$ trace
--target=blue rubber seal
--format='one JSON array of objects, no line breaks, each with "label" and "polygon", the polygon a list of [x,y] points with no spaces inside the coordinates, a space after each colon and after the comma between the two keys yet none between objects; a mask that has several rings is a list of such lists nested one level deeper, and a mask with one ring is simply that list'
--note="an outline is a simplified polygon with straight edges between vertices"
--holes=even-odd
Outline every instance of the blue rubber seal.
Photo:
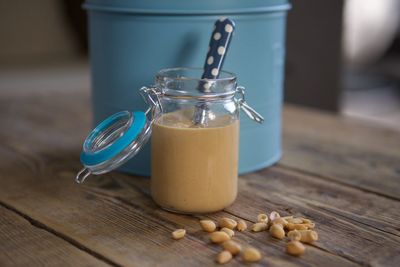
[{"label": "blue rubber seal", "polygon": [[[104,148],[97,151],[87,151],[83,150],[80,156],[80,160],[82,164],[88,166],[92,166],[100,164],[114,157],[124,150],[128,146],[136,139],[143,129],[145,127],[147,118],[144,112],[140,111],[132,112],[133,121],[129,128],[124,132],[124,134],[117,139],[112,143]],[[115,114],[109,117],[99,124],[89,135],[85,141],[84,146],[90,147],[97,136],[113,124],[120,120],[122,116],[126,115],[127,111],[123,111]]]}]

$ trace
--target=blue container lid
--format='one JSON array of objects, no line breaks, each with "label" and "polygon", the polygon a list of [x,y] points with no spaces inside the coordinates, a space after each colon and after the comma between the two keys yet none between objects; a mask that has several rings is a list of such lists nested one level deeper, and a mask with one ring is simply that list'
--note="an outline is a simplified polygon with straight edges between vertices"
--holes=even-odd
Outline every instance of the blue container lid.
[{"label": "blue container lid", "polygon": [[93,10],[126,13],[147,14],[170,15],[200,15],[237,14],[260,13],[280,11],[285,11],[289,9],[290,5],[287,0],[204,0],[199,1],[181,0],[86,0],[83,7],[89,10]]}]

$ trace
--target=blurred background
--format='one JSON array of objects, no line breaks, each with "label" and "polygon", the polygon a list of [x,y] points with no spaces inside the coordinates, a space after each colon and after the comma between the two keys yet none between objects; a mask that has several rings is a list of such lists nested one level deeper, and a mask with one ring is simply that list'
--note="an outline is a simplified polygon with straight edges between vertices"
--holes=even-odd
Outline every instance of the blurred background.
[{"label": "blurred background", "polygon": [[[314,108],[358,118],[389,127],[400,129],[400,0],[339,0],[331,1],[309,0],[296,0],[288,14],[285,91],[285,101]],[[0,89],[13,91],[22,88],[29,88],[33,91],[39,87],[48,87],[57,90],[78,90],[89,87],[89,69],[87,51],[86,13],[81,8],[82,0],[42,0],[30,1],[16,0],[10,1],[0,0]]]}]

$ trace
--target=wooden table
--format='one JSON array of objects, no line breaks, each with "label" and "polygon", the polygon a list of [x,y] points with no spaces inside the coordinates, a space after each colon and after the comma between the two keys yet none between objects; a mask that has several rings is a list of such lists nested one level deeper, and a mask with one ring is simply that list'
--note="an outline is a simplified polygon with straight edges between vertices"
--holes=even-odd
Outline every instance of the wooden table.
[{"label": "wooden table", "polygon": [[[200,216],[179,215],[163,211],[154,204],[149,196],[149,179],[116,172],[90,179],[83,185],[74,184],[74,176],[80,168],[79,157],[82,140],[90,128],[89,93],[84,89],[67,91],[56,90],[14,91],[3,90],[0,94],[0,256],[0,266],[212,266],[219,247],[208,243],[207,235],[199,229],[198,220],[202,218],[216,219],[223,216],[245,220],[250,224],[254,222],[257,214],[275,210],[281,213],[305,216],[316,222],[320,240],[313,245],[308,245],[306,254],[298,259],[285,254],[285,242],[271,238],[268,233],[238,232],[234,238],[241,242],[261,249],[264,256],[259,266],[400,266],[400,132],[384,129],[342,117],[290,106],[285,106],[283,137],[284,156],[278,164],[267,169],[240,177],[240,193],[234,205],[219,213]],[[170,238],[172,230],[183,227],[189,234],[183,240],[175,241]],[[231,262],[228,266],[243,266],[239,257]]]}]

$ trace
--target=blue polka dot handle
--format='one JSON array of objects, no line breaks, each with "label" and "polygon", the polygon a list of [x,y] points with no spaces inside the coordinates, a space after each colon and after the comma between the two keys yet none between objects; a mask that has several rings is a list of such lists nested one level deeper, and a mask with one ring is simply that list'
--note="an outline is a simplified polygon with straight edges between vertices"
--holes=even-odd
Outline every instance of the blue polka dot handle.
[{"label": "blue polka dot handle", "polygon": [[[231,19],[227,18],[221,18],[215,22],[214,29],[211,36],[210,40],[209,47],[206,59],[204,66],[204,70],[201,79],[214,79],[218,78],[223,65],[224,59],[228,49],[235,27],[235,23]],[[207,104],[205,103],[200,103],[196,105],[196,106],[193,118],[192,120],[195,125],[200,125],[198,124],[206,125],[211,112]],[[198,86],[198,90],[201,92],[207,93],[211,91],[212,84],[205,81],[201,81]]]},{"label": "blue polka dot handle", "polygon": [[219,73],[222,69],[223,64],[225,56],[227,52],[235,27],[234,21],[228,18],[221,18],[215,22],[215,26],[210,39],[209,48],[204,66],[204,71],[202,77],[204,79],[214,79],[219,77]]}]

